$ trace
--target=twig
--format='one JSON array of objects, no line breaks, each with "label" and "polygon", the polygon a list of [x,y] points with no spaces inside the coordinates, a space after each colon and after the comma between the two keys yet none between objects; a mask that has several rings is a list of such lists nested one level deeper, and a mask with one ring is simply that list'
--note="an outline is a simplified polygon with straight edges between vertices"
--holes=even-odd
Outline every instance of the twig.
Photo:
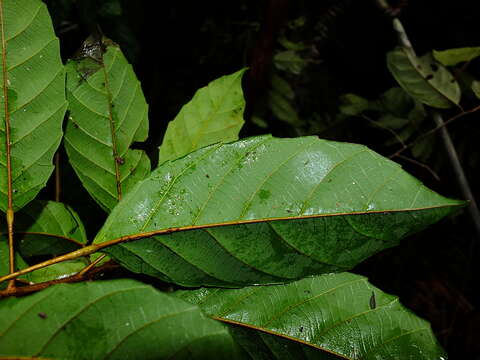
[{"label": "twig", "polygon": [[83,276],[92,269],[96,265],[106,257],[105,253],[104,255],[103,253],[102,255],[98,257],[98,258],[83,269],[78,273],[81,276]]},{"label": "twig", "polygon": [[453,168],[458,183],[464,197],[470,202],[468,209],[478,237],[480,238],[480,213],[468,181],[465,174],[450,136],[446,128],[440,113],[437,111],[432,111],[433,118],[438,127],[440,127],[440,133],[446,151]]},{"label": "twig", "polygon": [[98,274],[115,269],[121,266],[113,261],[110,261],[98,267],[87,273],[80,272],[76,274],[66,278],[58,279],[40,283],[24,286],[18,287],[11,289],[0,290],[0,298],[4,297],[13,296],[21,296],[29,294],[33,292],[39,291],[56,284],[65,283],[72,283],[79,282],[92,279]]},{"label": "twig", "polygon": [[427,170],[436,180],[440,182],[440,178],[436,172],[427,165],[421,162],[411,158],[401,155],[397,156],[402,159],[410,162]]},{"label": "twig", "polygon": [[389,156],[389,158],[393,158],[398,156],[402,153],[416,144],[420,141],[436,132],[452,122],[464,116],[475,112],[480,110],[480,105],[469,110],[463,111],[456,115],[443,122],[443,124],[439,125],[425,133],[419,136],[414,140],[397,151]]}]

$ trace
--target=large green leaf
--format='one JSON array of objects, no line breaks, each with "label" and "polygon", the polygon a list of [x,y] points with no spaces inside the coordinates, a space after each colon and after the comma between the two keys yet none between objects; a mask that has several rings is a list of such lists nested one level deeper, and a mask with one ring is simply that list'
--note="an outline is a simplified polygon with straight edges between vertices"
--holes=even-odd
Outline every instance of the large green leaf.
[{"label": "large green leaf", "polygon": [[466,47],[462,48],[457,48],[440,51],[433,50],[433,55],[437,61],[441,63],[446,66],[453,66],[458,64],[462,62],[468,62],[480,56],[480,47]]},{"label": "large green leaf", "polygon": [[238,134],[244,122],[243,115],[245,104],[241,84],[242,76],[246,69],[243,69],[235,73],[225,76],[213,81],[205,87],[198,90],[190,102],[184,106],[174,120],[169,123],[161,145],[159,157],[160,163],[176,159],[202,147],[219,142],[226,142],[238,139]]},{"label": "large green leaf", "polygon": [[430,106],[437,108],[448,108],[455,104],[459,104],[461,92],[457,81],[448,70],[439,63],[436,63],[430,53],[420,58],[414,55],[408,50],[404,48],[398,48],[387,53],[387,64],[390,71],[396,80],[404,90],[416,99]]},{"label": "large green leaf", "polygon": [[173,162],[164,163],[127,195],[111,213],[94,242],[99,243],[129,235],[133,238],[151,237],[107,248],[107,252],[131,271],[144,273],[187,286],[210,285],[237,285],[257,283],[281,283],[314,274],[350,269],[364,259],[383,249],[397,245],[401,238],[442,218],[463,203],[445,198],[429,190],[395,163],[360,145],[327,141],[314,137],[280,139],[264,136],[247,139],[230,144],[217,144],[199,150]]},{"label": "large green leaf", "polygon": [[[349,273],[339,273],[304,279],[287,285],[247,287],[242,289],[204,289],[176,292],[177,296],[201,307],[204,312],[216,319],[249,329],[243,332],[243,342],[256,342],[259,336],[272,355],[277,354],[280,347],[280,356],[270,356],[264,358],[283,358],[288,350],[296,359],[311,358],[312,348],[319,353],[324,352],[337,355],[343,359],[409,359],[422,360],[445,359],[445,355],[435,338],[428,323],[416,316],[400,304],[397,297],[386,294],[368,283],[367,278]],[[259,348],[255,348],[252,357]]]},{"label": "large green leaf", "polygon": [[117,280],[111,281],[57,285],[25,298],[10,298],[0,300],[0,357],[30,357],[56,359],[168,359],[176,358],[192,359],[238,358],[238,353],[227,328],[220,323],[206,317],[196,306],[162,293],[147,285],[131,280]]},{"label": "large green leaf", "polygon": [[67,63],[67,92],[70,114],[67,123],[65,135],[65,145],[70,162],[85,187],[93,197],[105,210],[110,211],[135,183],[144,178],[150,172],[150,162],[144,151],[131,149],[132,143],[145,141],[148,134],[148,107],[143,95],[140,84],[133,71],[117,45],[107,39],[92,38],[87,39],[78,55]]},{"label": "large green leaf", "polygon": [[[58,40],[54,33],[47,8],[40,0],[0,0],[0,67],[0,83],[2,94],[0,101],[0,210],[6,211],[8,207],[8,199],[11,195],[13,211],[17,211],[35,197],[39,190],[43,188],[53,169],[52,159],[62,137],[62,122],[66,108],[66,103],[64,90],[65,72],[60,57]],[[6,143],[10,144],[10,153],[7,152]],[[8,171],[9,166],[11,170],[11,180],[9,180]]]},{"label": "large green leaf", "polygon": [[[57,255],[76,250],[87,242],[86,233],[83,225],[78,215],[68,206],[59,202],[34,200],[15,215],[15,232],[19,250],[24,257],[30,257],[48,255]],[[0,221],[0,233],[5,234],[7,226],[1,218]]]}]

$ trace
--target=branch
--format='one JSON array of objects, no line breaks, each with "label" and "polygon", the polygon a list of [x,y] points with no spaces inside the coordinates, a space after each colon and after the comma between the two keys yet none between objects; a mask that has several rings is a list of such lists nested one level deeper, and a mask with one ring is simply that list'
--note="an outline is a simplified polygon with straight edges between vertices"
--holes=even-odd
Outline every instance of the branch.
[{"label": "branch", "polygon": [[98,267],[93,269],[87,273],[82,271],[72,276],[68,277],[35,284],[24,286],[18,287],[11,289],[0,290],[0,298],[4,297],[13,296],[21,296],[29,294],[33,292],[39,291],[56,284],[65,283],[72,283],[79,282],[87,280],[91,280],[97,275],[120,267],[121,266],[113,261],[110,261]]},{"label": "branch", "polygon": [[[470,201],[469,209],[469,213],[473,221],[477,235],[480,239],[480,213],[474,198],[456,151],[445,123],[441,115],[438,111],[432,111],[433,119],[436,124],[436,129],[441,129],[441,136],[444,147],[449,157],[451,163],[453,167],[457,182],[465,198]],[[396,16],[393,16],[393,29],[397,32],[399,39],[399,43],[405,48],[415,54],[413,48],[404,28],[400,21]],[[389,5],[387,0],[375,0],[378,6],[385,11],[386,14],[391,13],[392,7]],[[472,109],[475,111],[479,107]],[[462,115],[467,112],[462,111]]]}]

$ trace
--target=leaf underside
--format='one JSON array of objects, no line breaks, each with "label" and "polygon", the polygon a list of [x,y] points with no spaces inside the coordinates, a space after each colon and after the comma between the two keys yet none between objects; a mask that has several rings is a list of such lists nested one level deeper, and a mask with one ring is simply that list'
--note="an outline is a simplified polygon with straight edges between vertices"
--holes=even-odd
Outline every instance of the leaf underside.
[{"label": "leaf underside", "polygon": [[[60,58],[59,42],[54,33],[46,5],[38,0],[1,0],[2,16],[0,24],[3,29],[0,44],[1,65],[0,82],[2,94],[0,101],[0,210],[6,211],[8,202],[8,189],[6,143],[10,142],[11,154],[12,194],[13,210],[18,210],[31,201],[45,184],[53,170],[52,159],[62,137],[62,121],[67,107],[64,92],[65,71]],[[10,139],[6,139],[6,122],[9,117],[10,127]]]},{"label": "leaf underside", "polygon": [[238,358],[238,352],[227,328],[220,323],[206,317],[196,306],[160,292],[149,286],[132,280],[116,280],[110,281],[57,285],[30,296],[22,298],[10,298],[2,300],[0,306],[0,357],[35,357],[55,359],[176,359]]},{"label": "leaf underside", "polygon": [[70,60],[67,65],[67,93],[70,115],[68,119],[65,134],[65,147],[71,164],[85,187],[93,198],[108,212],[117,204],[121,197],[125,195],[135,183],[144,178],[150,171],[150,161],[144,151],[131,148],[133,142],[144,142],[148,135],[148,106],[143,95],[140,84],[135,75],[132,68],[123,55],[118,45],[104,39],[105,52],[99,60],[86,56]]},{"label": "leaf underside", "polygon": [[436,63],[432,56],[429,54],[419,58],[413,55],[409,50],[402,48],[398,48],[387,53],[387,65],[391,73],[402,88],[414,98],[427,105],[437,108],[449,108],[459,103],[461,93],[460,88],[458,83],[451,73],[443,66],[439,63]]},{"label": "leaf underside", "polygon": [[202,147],[219,142],[229,142],[238,139],[239,132],[244,123],[243,114],[245,103],[241,85],[242,76],[246,69],[243,69],[230,75],[227,75],[213,81],[205,87],[198,90],[190,102],[184,106],[174,120],[169,123],[160,148],[159,157],[160,163],[176,159]]},{"label": "leaf underside", "polygon": [[281,283],[310,275],[349,269],[380,250],[396,245],[402,237],[419,230],[448,214],[463,203],[445,198],[429,190],[395,163],[360,145],[327,141],[313,137],[281,139],[264,136],[222,145],[218,144],[204,148],[175,161],[163,164],[141,183],[116,207],[95,239],[95,244],[128,235],[138,238],[144,233],[157,232],[162,234],[107,248],[107,252],[128,269],[187,286],[211,285],[222,286]]},{"label": "leaf underside", "polygon": [[321,353],[339,355],[333,359],[441,359],[445,355],[435,338],[428,323],[416,316],[400,304],[397,297],[384,293],[370,284],[365,277],[349,273],[338,273],[303,279],[286,285],[247,287],[242,289],[202,289],[176,292],[175,295],[186,301],[198,305],[209,316],[233,325],[233,333],[236,340],[253,356],[260,350],[269,355],[264,358],[276,358],[275,354],[281,349],[280,354],[295,354],[295,359],[308,358],[316,353],[316,359]]}]

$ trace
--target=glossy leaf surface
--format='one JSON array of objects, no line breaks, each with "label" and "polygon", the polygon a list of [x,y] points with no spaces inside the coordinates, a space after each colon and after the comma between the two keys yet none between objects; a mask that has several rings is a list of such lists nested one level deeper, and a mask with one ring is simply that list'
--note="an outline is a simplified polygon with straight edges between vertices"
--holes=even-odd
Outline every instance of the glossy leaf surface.
[{"label": "glossy leaf surface", "polygon": [[159,160],[161,164],[168,160],[174,160],[202,147],[219,142],[226,142],[237,140],[239,132],[244,123],[243,114],[245,102],[241,85],[242,76],[246,69],[243,69],[235,73],[217,79],[197,91],[191,101],[184,105],[174,120],[169,123],[160,148]]},{"label": "glossy leaf surface", "polygon": [[[54,33],[46,5],[39,0],[1,0],[0,25],[2,29],[0,36],[0,67],[0,83],[2,95],[0,99],[0,210],[6,211],[8,204],[8,185],[10,181],[13,210],[17,211],[34,198],[44,186],[53,170],[52,158],[62,138],[62,122],[66,109],[66,103],[64,90],[65,72],[60,57],[58,40]],[[8,161],[6,144],[10,143],[10,161]],[[8,162],[11,167],[11,182],[8,176]]]},{"label": "glossy leaf surface", "polygon": [[436,108],[448,108],[459,103],[461,92],[457,81],[448,70],[439,63],[435,62],[431,55],[428,54],[420,58],[415,56],[409,51],[403,48],[397,48],[387,54],[387,64],[390,71],[402,88],[414,98],[423,103]]},{"label": "glossy leaf surface", "polygon": [[83,184],[90,194],[106,211],[110,211],[135,183],[144,178],[150,172],[150,162],[144,151],[131,149],[132,143],[145,141],[148,135],[148,107],[142,92],[141,86],[134,73],[118,46],[107,39],[88,38],[78,55],[67,63],[67,95],[69,102],[70,115],[66,125],[65,144],[70,162]]},{"label": "glossy leaf surface", "polygon": [[[15,215],[15,229],[18,248],[22,255],[26,258],[45,255],[51,255],[53,256],[76,250],[87,242],[86,232],[82,223],[75,211],[68,206],[59,202],[34,200]],[[0,231],[5,237],[6,229],[6,225],[3,219],[0,219]]]},{"label": "glossy leaf surface", "polygon": [[164,163],[134,189],[112,212],[94,242],[99,243],[129,235],[135,238],[150,237],[106,248],[107,252],[131,271],[144,273],[187,286],[281,283],[309,275],[348,269],[380,250],[397,245],[401,238],[442,218],[463,203],[442,197],[426,188],[397,164],[360,145],[327,141],[312,137],[281,139],[263,136],[226,144],[211,145],[172,162]]},{"label": "glossy leaf surface", "polygon": [[[204,289],[177,292],[176,295],[187,301],[200,306],[202,310],[213,318],[246,328],[242,333],[243,343],[255,343],[260,335],[263,340],[265,351],[273,355],[279,352],[281,356],[265,356],[265,358],[282,358],[289,353],[296,354],[294,358],[312,358],[312,350],[322,353],[336,355],[342,359],[413,359],[420,360],[447,359],[435,338],[428,323],[416,316],[400,304],[398,298],[384,293],[370,284],[365,277],[348,273],[340,273],[308,278],[285,285],[248,287],[241,289]],[[254,346],[251,353],[252,357],[262,348]]]},{"label": "glossy leaf surface", "polygon": [[3,299],[0,304],[0,357],[34,357],[54,359],[148,359],[237,358],[235,345],[226,327],[220,323],[206,317],[196,306],[160,292],[149,286],[132,280],[107,281],[57,285],[28,297]]}]

